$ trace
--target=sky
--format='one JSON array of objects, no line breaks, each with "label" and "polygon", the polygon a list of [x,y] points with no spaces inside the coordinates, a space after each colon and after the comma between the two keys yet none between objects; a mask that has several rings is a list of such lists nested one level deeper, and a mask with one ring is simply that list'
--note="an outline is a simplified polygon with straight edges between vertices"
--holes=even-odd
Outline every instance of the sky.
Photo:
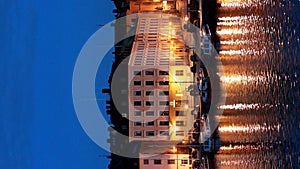
[{"label": "sky", "polygon": [[[72,99],[72,81],[73,69],[78,55],[81,49],[90,36],[100,28],[95,25],[108,23],[114,19],[113,9],[115,4],[110,0],[53,0],[49,1],[43,0],[0,0],[0,108],[0,169],[78,169],[87,168],[92,169],[101,168],[107,168],[109,161],[105,157],[108,153],[95,144],[85,133],[79,123],[74,110]],[[106,77],[110,70],[111,56],[108,56],[100,66],[100,70],[107,70],[101,75]],[[105,87],[107,79],[99,86],[99,88]]]}]

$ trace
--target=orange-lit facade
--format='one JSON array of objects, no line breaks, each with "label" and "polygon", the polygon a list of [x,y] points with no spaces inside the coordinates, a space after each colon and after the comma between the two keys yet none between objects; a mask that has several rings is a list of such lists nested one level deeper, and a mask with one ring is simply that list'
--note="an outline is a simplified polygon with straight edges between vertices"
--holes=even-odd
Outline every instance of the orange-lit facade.
[{"label": "orange-lit facade", "polygon": [[162,15],[158,13],[146,12],[137,17],[136,34],[128,64],[128,68],[129,116],[129,135],[130,141],[137,140],[182,140],[186,139],[187,134],[192,125],[193,120],[190,113],[194,106],[193,99],[188,92],[188,88],[193,82],[193,75],[190,70],[191,63],[188,58],[189,55],[183,42],[182,25],[181,20],[175,16],[169,15]]}]

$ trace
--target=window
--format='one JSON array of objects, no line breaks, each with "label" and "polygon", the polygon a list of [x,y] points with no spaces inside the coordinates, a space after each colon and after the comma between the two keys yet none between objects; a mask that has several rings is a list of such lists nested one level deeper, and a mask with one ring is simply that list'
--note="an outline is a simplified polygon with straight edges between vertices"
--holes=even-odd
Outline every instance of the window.
[{"label": "window", "polygon": [[169,85],[169,81],[159,81],[159,85],[163,85],[161,86],[165,85]]},{"label": "window", "polygon": [[147,86],[154,86],[154,81],[146,81],[145,84]]},{"label": "window", "polygon": [[146,131],[146,136],[154,136],[154,131]]},{"label": "window", "polygon": [[184,136],[184,131],[176,131],[176,136]]},{"label": "window", "polygon": [[169,75],[168,71],[159,71],[159,75]]},{"label": "window", "polygon": [[176,126],[184,126],[184,124],[185,126],[184,121],[176,121]]},{"label": "window", "polygon": [[142,132],[140,131],[134,131],[134,136],[142,136]]},{"label": "window", "polygon": [[183,105],[188,104],[188,100],[176,100],[175,102],[175,106],[178,107],[185,106]]},{"label": "window", "polygon": [[146,116],[154,116],[154,111],[146,111]]},{"label": "window", "polygon": [[159,91],[159,96],[169,96],[169,91]]},{"label": "window", "polygon": [[146,91],[145,94],[147,96],[154,96],[154,91]]},{"label": "window", "polygon": [[135,122],[134,121],[134,126],[142,126],[142,123],[139,121]]},{"label": "window", "polygon": [[168,164],[175,164],[175,160],[173,159],[169,159],[168,162]]},{"label": "window", "polygon": [[141,81],[134,81],[134,86],[141,86]]},{"label": "window", "polygon": [[159,131],[159,134],[162,136],[169,136],[169,131]]},{"label": "window", "polygon": [[169,101],[159,101],[159,105],[162,106],[168,106],[169,105]]},{"label": "window", "polygon": [[134,106],[141,106],[142,104],[142,102],[140,101],[134,101]]},{"label": "window", "polygon": [[145,71],[145,75],[154,75],[154,71]]},{"label": "window", "polygon": [[184,116],[184,111],[176,111],[176,116]]},{"label": "window", "polygon": [[176,70],[175,75],[178,76],[183,76],[184,74],[183,70]]},{"label": "window", "polygon": [[169,126],[169,121],[160,121],[159,125],[162,126]]},{"label": "window", "polygon": [[160,116],[169,116],[169,111],[160,111]]},{"label": "window", "polygon": [[134,75],[139,76],[141,75],[141,71],[134,71]]},{"label": "window", "polygon": [[134,116],[141,116],[141,111],[134,111]]},{"label": "window", "polygon": [[154,164],[156,165],[160,165],[161,164],[161,160],[157,159],[154,159]]},{"label": "window", "polygon": [[181,164],[188,164],[188,160],[181,160]]},{"label": "window", "polygon": [[146,101],[146,106],[153,106],[154,105],[154,101]]},{"label": "window", "polygon": [[141,91],[134,91],[134,96],[141,96]]},{"label": "window", "polygon": [[148,165],[149,164],[149,160],[147,159],[142,160],[144,161],[144,164]]},{"label": "window", "polygon": [[154,126],[154,121],[149,121],[151,122],[147,122],[146,125],[147,126]]}]

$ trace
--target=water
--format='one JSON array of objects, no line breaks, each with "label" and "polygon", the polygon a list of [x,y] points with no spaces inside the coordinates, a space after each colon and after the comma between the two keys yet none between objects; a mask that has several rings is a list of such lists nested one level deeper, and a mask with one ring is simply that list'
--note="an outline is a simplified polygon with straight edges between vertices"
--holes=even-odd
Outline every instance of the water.
[{"label": "water", "polygon": [[272,1],[260,0],[220,0],[221,5],[217,31],[221,38],[221,46],[222,50],[219,55],[223,64],[225,74],[221,79],[227,89],[226,102],[220,109],[224,109],[223,116],[219,117],[220,121],[219,131],[221,139],[224,144],[219,152],[215,157],[217,168],[223,169],[232,168],[300,168],[298,161],[298,157],[300,154],[300,95],[300,61],[299,44],[300,16],[298,12],[300,8],[299,1],[292,1],[276,0]]}]

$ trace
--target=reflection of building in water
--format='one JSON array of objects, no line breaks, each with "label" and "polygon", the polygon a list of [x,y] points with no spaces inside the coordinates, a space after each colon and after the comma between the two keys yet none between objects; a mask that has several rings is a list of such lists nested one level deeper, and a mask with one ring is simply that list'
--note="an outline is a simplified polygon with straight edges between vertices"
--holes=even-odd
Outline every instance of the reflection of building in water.
[{"label": "reflection of building in water", "polygon": [[134,41],[128,65],[128,69],[129,119],[129,131],[130,141],[135,140],[181,140],[185,138],[186,133],[191,127],[190,112],[193,104],[193,100],[186,90],[191,84],[193,80],[193,75],[190,70],[190,62],[183,41],[180,19],[170,15],[163,15],[155,13],[146,13],[139,16],[137,24],[135,41]]},{"label": "reflection of building in water", "polygon": [[140,168],[145,169],[175,169],[173,168],[182,169],[188,169],[192,166],[189,164],[191,164],[189,156],[189,148],[185,147],[176,147],[171,145],[173,145],[177,143],[178,142],[163,142],[159,144],[158,144],[154,142],[143,142],[141,146],[140,152],[139,159]]}]

